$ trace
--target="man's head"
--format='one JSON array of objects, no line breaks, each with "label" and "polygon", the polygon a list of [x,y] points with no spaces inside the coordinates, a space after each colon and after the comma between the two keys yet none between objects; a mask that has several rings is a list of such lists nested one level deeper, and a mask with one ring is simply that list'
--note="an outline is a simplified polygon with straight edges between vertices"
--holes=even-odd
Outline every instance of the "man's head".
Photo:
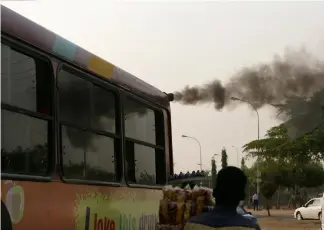
[{"label": "man's head", "polygon": [[218,205],[231,205],[236,206],[238,205],[240,201],[245,199],[245,187],[247,183],[247,178],[242,170],[236,167],[230,166],[219,171],[217,175],[216,184],[216,186],[213,191],[213,196],[215,197],[217,206]]}]

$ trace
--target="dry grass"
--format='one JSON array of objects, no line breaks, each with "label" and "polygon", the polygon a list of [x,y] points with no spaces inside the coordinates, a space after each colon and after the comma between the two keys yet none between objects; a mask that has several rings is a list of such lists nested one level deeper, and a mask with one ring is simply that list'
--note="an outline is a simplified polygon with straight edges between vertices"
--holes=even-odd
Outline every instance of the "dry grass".
[{"label": "dry grass", "polygon": [[259,224],[262,230],[319,230],[320,228],[320,221],[311,221],[313,220],[307,221],[299,221],[295,220],[279,219],[275,217],[264,217],[259,219]]},{"label": "dry grass", "polygon": [[252,212],[252,214],[258,217],[258,221],[260,226],[262,230],[319,230],[320,228],[320,221],[318,220],[306,220],[298,221],[292,218],[292,215],[293,211],[291,210],[271,210],[271,215],[273,216],[268,217],[266,211]]}]

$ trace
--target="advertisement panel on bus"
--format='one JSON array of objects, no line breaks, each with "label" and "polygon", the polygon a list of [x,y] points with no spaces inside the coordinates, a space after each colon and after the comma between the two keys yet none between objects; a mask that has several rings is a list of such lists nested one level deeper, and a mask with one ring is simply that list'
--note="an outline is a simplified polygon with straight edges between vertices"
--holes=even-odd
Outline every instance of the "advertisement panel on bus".
[{"label": "advertisement panel on bus", "polygon": [[37,229],[57,230],[58,229],[93,230],[112,230],[155,229],[156,222],[158,221],[158,213],[159,201],[162,195],[161,190],[121,187],[110,187],[66,184],[59,182],[46,183],[24,182],[2,181],[1,196],[9,212],[15,230],[34,229],[37,225]]}]

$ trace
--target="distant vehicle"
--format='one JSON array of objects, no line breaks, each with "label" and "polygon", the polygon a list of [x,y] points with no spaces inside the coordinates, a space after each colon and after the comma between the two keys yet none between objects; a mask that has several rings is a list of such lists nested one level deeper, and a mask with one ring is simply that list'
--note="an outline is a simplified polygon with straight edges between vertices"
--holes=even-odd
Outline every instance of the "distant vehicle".
[{"label": "distant vehicle", "polygon": [[306,203],[306,204],[301,207],[296,209],[294,213],[294,218],[298,219],[296,220],[311,219],[317,219],[322,220],[321,203],[322,198],[314,198],[310,200]]}]

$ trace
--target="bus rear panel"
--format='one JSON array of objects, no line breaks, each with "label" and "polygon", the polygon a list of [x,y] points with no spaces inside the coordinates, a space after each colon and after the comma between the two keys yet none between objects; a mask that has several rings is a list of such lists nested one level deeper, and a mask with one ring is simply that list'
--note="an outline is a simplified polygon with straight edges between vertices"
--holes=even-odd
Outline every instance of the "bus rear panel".
[{"label": "bus rear panel", "polygon": [[36,24],[1,5],[1,84],[1,126],[2,130],[1,167],[2,200],[8,210],[14,230],[33,229],[99,230],[128,229],[154,229],[158,218],[157,214],[162,186],[166,184],[168,176],[173,173],[170,108],[168,97],[161,91],[115,66]]}]

